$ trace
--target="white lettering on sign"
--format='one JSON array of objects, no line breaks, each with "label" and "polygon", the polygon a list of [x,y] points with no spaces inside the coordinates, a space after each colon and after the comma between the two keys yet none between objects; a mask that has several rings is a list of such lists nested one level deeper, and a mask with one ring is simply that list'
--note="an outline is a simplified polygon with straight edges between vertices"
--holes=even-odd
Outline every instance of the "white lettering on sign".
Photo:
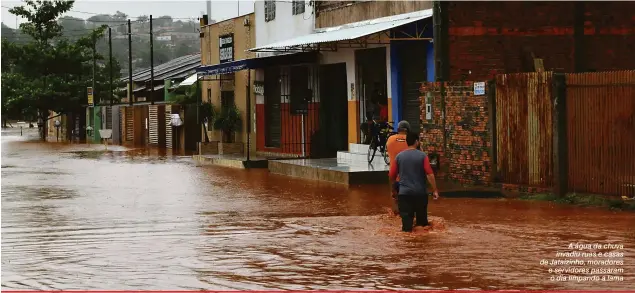
[{"label": "white lettering on sign", "polygon": [[485,95],[485,82],[474,82],[474,95],[476,96],[481,95]]},{"label": "white lettering on sign", "polygon": [[233,37],[229,36],[230,37],[221,37],[219,41],[219,46],[222,47],[225,45],[229,45],[233,44]]},{"label": "white lettering on sign", "polygon": [[254,90],[255,94],[260,95],[264,95],[264,83],[260,82],[254,82]]},{"label": "white lettering on sign", "polygon": [[233,47],[226,47],[220,49],[220,60],[224,61],[228,60],[232,60],[233,56]]}]

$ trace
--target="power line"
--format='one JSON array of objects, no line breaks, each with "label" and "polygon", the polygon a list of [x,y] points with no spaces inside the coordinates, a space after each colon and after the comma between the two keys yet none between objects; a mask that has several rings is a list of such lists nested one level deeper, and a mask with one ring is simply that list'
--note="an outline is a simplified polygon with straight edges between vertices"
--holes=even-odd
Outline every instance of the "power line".
[{"label": "power line", "polygon": [[[91,20],[85,19],[85,20],[74,18],[64,18],[67,20],[83,21],[88,22],[104,23],[108,23],[115,22],[115,23],[126,22],[126,20],[107,20],[101,21]],[[111,14],[101,13],[88,12],[72,10],[69,10],[69,12],[74,12],[93,15],[106,15],[111,16]],[[170,15],[170,19],[175,20],[193,20],[193,21],[197,20],[197,17],[171,17]],[[136,19],[141,18],[146,18],[149,16],[147,15],[142,15],[140,16],[128,16],[126,17],[131,19],[134,18]],[[2,8],[11,9],[15,7],[9,7],[4,5],[1,6]],[[156,19],[169,19],[167,18],[159,17]],[[139,23],[139,20],[134,21]],[[63,16],[59,18],[63,18],[66,16]]]}]

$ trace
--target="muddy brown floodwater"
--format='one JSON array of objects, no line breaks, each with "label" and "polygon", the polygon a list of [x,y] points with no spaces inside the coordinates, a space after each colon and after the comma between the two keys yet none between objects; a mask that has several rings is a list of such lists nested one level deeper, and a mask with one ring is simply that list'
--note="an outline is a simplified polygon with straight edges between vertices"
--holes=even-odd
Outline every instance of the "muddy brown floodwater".
[{"label": "muddy brown floodwater", "polygon": [[[348,289],[561,289],[635,289],[635,214],[588,208],[576,208],[551,204],[500,199],[443,198],[430,204],[430,214],[446,220],[447,231],[435,231],[412,236],[399,233],[399,220],[384,214],[389,203],[386,186],[344,187],[271,175],[265,170],[239,170],[210,167],[196,167],[188,157],[149,155],[144,150],[124,152],[120,148],[110,147],[116,151],[103,154],[88,151],[102,150],[103,146],[48,144],[26,141],[28,136],[20,137],[19,130],[2,132],[2,289]],[[566,251],[570,242],[623,244],[623,262],[620,280],[550,282],[549,266],[540,266],[540,259],[555,259],[557,251]]]}]

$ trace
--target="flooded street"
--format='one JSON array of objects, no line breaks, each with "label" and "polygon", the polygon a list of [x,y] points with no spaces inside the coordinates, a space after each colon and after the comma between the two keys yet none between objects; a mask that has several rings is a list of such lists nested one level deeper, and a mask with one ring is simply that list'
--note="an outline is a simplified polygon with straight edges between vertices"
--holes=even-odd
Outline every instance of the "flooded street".
[{"label": "flooded street", "polygon": [[[93,289],[182,290],[331,289],[622,289],[635,288],[635,214],[590,208],[577,208],[552,204],[503,199],[444,198],[430,203],[429,214],[445,219],[448,230],[415,235],[398,233],[400,221],[385,214],[389,202],[387,186],[345,187],[273,175],[264,170],[238,170],[216,167],[196,167],[189,157],[148,154],[145,150],[123,152],[120,147],[108,147],[113,152],[101,153],[102,145],[68,145],[27,141],[18,131],[2,132],[2,289]],[[623,244],[623,265],[611,266],[623,269],[621,281],[550,281],[549,266],[540,265],[542,259],[556,259],[556,252],[573,250],[567,248],[571,242]]]}]

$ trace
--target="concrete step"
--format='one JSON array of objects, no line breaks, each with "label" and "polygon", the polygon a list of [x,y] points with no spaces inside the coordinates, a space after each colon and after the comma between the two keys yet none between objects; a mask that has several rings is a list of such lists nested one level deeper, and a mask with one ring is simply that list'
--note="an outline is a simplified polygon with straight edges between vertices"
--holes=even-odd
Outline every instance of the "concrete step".
[{"label": "concrete step", "polygon": [[[367,159],[367,149],[366,152],[362,154],[342,151],[338,151],[337,156],[338,162],[344,163],[348,162],[356,164],[368,164]],[[387,166],[384,161],[380,153],[376,153],[371,165],[378,167]]]},{"label": "concrete step", "polygon": [[357,153],[366,155],[368,150],[369,145],[365,144],[360,144],[350,143],[349,146],[349,152],[352,153]]},{"label": "concrete step", "polygon": [[368,184],[386,184],[388,181],[387,175],[388,171],[388,166],[376,167],[372,165],[364,164],[359,164],[350,162],[346,163],[340,162],[335,158],[327,159],[308,159],[286,160],[272,160],[268,162],[268,167],[270,172],[276,174],[307,179],[311,180],[324,181],[347,185]]}]

